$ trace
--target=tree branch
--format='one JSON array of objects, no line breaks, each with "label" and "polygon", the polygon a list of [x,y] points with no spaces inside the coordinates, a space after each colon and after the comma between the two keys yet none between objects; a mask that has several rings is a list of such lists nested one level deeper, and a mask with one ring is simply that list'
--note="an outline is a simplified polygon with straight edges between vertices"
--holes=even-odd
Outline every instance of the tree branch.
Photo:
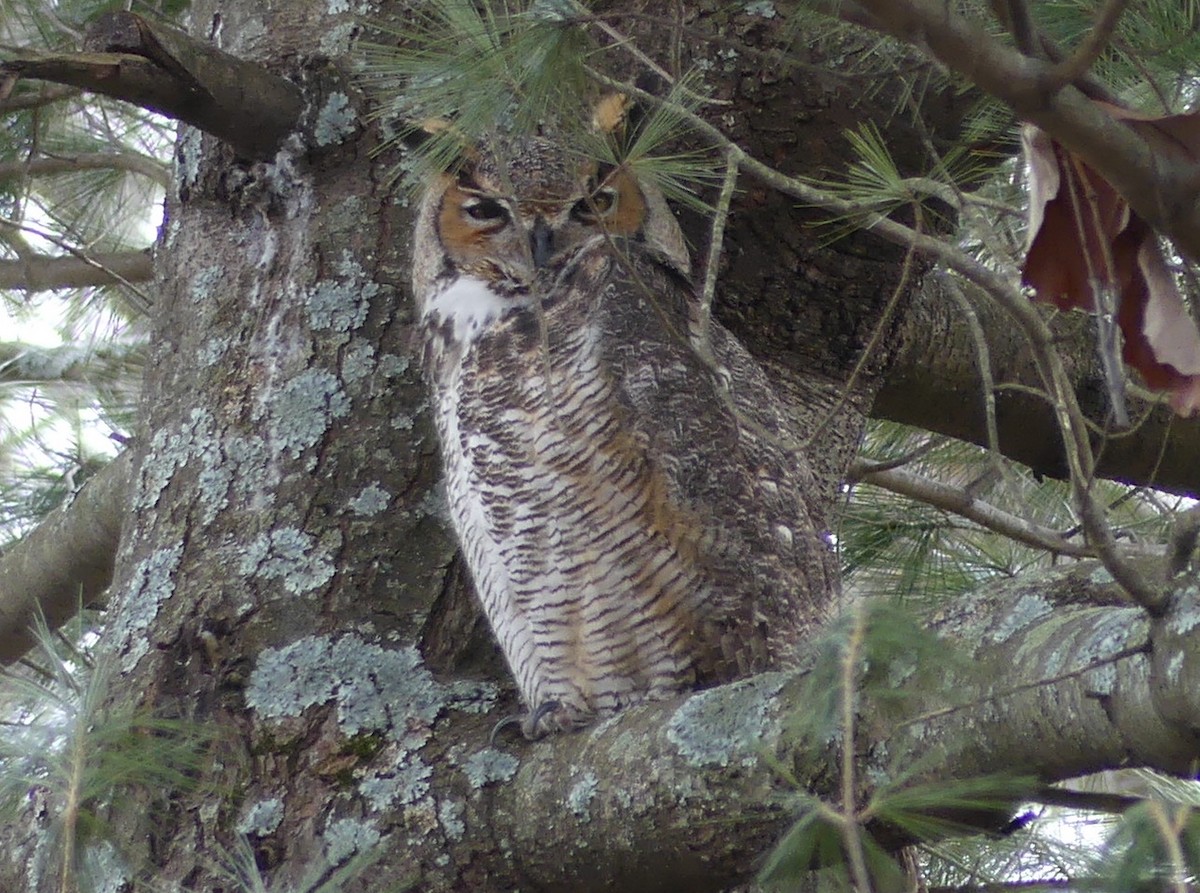
[{"label": "tree branch", "polygon": [[[801,792],[837,802],[837,754],[813,755],[794,734],[793,712],[809,708],[804,673],[762,675],[673,701],[644,705],[583,732],[515,746],[511,756],[486,747],[486,731],[453,723],[435,728],[435,740],[455,741],[456,769],[432,762],[428,796],[405,807],[405,815],[423,814],[463,795],[464,776],[474,776],[455,853],[478,853],[493,872],[497,854],[511,874],[489,874],[494,888],[589,891],[621,889],[717,891],[746,880],[747,870],[788,826]],[[1033,584],[1025,580],[999,583],[944,609],[939,627],[950,648],[964,651],[978,675],[945,683],[960,700],[944,708],[947,691],[930,693],[931,711],[915,705],[907,719],[885,729],[879,721],[866,722],[865,775],[883,781],[923,760],[940,782],[980,777],[1000,766],[1013,775],[1035,775],[1047,782],[1133,762],[1186,773],[1198,751],[1187,721],[1171,724],[1151,705],[1176,699],[1191,705],[1190,679],[1150,668],[1148,652],[1156,647],[1152,625],[1140,608],[1112,606],[1121,597],[1113,585],[1096,583],[1097,563],[1082,562]],[[440,834],[397,837],[419,862],[443,852]],[[1200,658],[1200,641],[1194,637],[1183,645],[1185,667]],[[426,890],[451,889],[430,878]],[[461,863],[455,869],[472,877],[472,867]],[[904,841],[884,835],[890,846]]]},{"label": "tree branch", "polygon": [[130,452],[126,450],[88,481],[72,501],[54,510],[35,530],[0,554],[0,663],[10,663],[20,657],[35,643],[30,628],[39,610],[52,630],[76,614],[80,606],[94,603],[111,582],[117,542],[127,507],[132,460]]},{"label": "tree branch", "polygon": [[1096,60],[1106,47],[1129,0],[1108,0],[1105,6],[1098,14],[1094,24],[1080,44],[1068,58],[1056,63],[1050,71],[1048,87],[1052,91],[1074,82],[1088,72]]},{"label": "tree branch", "polygon": [[12,261],[0,261],[0,289],[35,291],[112,285],[150,281],[153,276],[152,258],[148,251],[125,251],[61,257],[36,255],[31,258]]},{"label": "tree branch", "polygon": [[[939,277],[927,277],[921,294],[905,318],[892,368],[878,392],[872,415],[988,446],[987,421],[977,364],[978,351],[957,304]],[[1001,452],[1044,475],[1062,479],[1068,473],[1057,423],[1047,402],[1032,392],[1042,386],[1024,340],[994,303],[968,290],[968,296],[986,334],[991,365],[997,386],[995,414]],[[1096,473],[1103,477],[1189,495],[1200,495],[1200,419],[1181,420],[1162,404],[1156,406],[1131,394],[1130,408],[1137,420],[1132,431],[1106,437],[1095,436]],[[1071,314],[1053,319],[1055,344],[1067,359],[1074,387],[1087,418],[1102,426],[1108,411],[1095,349],[1094,327],[1083,315]]]},{"label": "tree branch", "polygon": [[49,385],[69,383],[128,382],[132,391],[141,365],[145,347],[119,342],[110,342],[92,347],[69,344],[53,347],[32,346],[18,342],[0,342],[0,383]]},{"label": "tree branch", "polygon": [[848,471],[849,478],[909,497],[968,519],[988,529],[1034,548],[1044,549],[1052,553],[1080,557],[1094,556],[1094,550],[1080,544],[1071,542],[1056,532],[1041,527],[977,499],[964,490],[899,469],[876,469],[873,463],[857,458]]},{"label": "tree branch", "polygon": [[179,32],[125,11],[101,15],[89,29],[83,54],[25,52],[0,64],[0,71],[69,85],[122,100],[184,122],[216,136],[250,157],[264,158],[273,156],[286,136],[297,128],[303,108],[303,99],[297,86],[255,64],[233,57]]},{"label": "tree branch", "polygon": [[166,189],[171,185],[170,169],[165,165],[149,157],[132,152],[101,152],[70,155],[49,155],[22,161],[0,163],[0,180],[21,177],[71,173],[82,170],[123,170],[141,174]]}]

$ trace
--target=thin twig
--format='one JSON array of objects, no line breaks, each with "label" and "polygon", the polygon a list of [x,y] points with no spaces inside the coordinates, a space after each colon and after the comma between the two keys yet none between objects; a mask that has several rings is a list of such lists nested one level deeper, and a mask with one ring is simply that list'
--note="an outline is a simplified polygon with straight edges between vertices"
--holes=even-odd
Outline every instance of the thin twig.
[{"label": "thin twig", "polygon": [[155,305],[153,298],[137,286],[113,270],[98,262],[85,251],[74,246],[64,239],[52,233],[30,225],[0,218],[0,226],[8,227],[33,234],[48,241],[113,279],[126,288],[138,299],[135,303],[144,313],[149,313]]},{"label": "thin twig", "polygon": [[867,612],[861,603],[854,613],[854,621],[842,658],[841,688],[842,692],[841,831],[856,888],[859,893],[870,893],[872,887],[857,816],[856,769],[856,722],[859,657],[866,634]]},{"label": "thin twig", "polygon": [[[1064,152],[1067,163],[1062,165],[1065,182],[1063,188],[1067,195],[1087,274],[1097,328],[1097,348],[1106,384],[1114,422],[1119,428],[1129,428],[1129,418],[1125,400],[1124,383],[1124,371],[1118,351],[1115,318],[1117,298],[1113,293],[1117,279],[1111,244],[1107,239],[1100,216],[1096,191],[1087,170],[1078,159]],[[1103,269],[1097,271],[1092,255],[1089,232],[1094,234],[1097,247],[1100,249]],[[1086,191],[1088,221],[1084,220],[1084,209],[1080,207],[1080,191]]]},{"label": "thin twig", "polygon": [[1036,689],[1052,686],[1064,681],[1081,677],[1095,670],[1138,655],[1144,655],[1148,650],[1148,645],[1141,645],[1120,650],[1114,654],[1095,659],[1081,667],[1061,673],[1033,680],[976,698],[967,701],[936,708],[898,722],[889,733],[887,737],[895,735],[900,729],[924,723],[985,704]]},{"label": "thin twig", "polygon": [[710,235],[710,245],[705,267],[705,274],[700,299],[700,342],[707,349],[712,305],[714,300],[724,239],[724,232],[737,179],[742,152],[738,147],[732,145],[726,149],[726,167],[725,174],[715,210]]},{"label": "thin twig", "polygon": [[1036,56],[1038,52],[1037,32],[1028,7],[1025,0],[1005,0],[1007,19],[1004,23],[1012,35],[1017,48],[1026,56]]},{"label": "thin twig", "polygon": [[801,444],[801,449],[808,449],[851,397],[856,383],[881,342],[890,319],[908,290],[915,248],[910,246],[902,263],[900,277],[871,333],[869,340],[862,350],[849,376],[840,388],[837,400],[815,425],[809,435]]},{"label": "thin twig", "polygon": [[1107,45],[1121,16],[1128,4],[1129,0],[1109,0],[1097,16],[1095,22],[1086,34],[1085,38],[1068,58],[1054,65],[1042,83],[1053,93],[1063,86],[1073,83],[1088,72]]},{"label": "thin twig", "polygon": [[[887,471],[901,467],[923,457],[943,443],[944,439],[937,436],[931,436],[918,446],[905,452],[900,456],[885,460],[862,460],[870,463],[870,472]],[[852,470],[848,475],[848,482],[853,481]]]},{"label": "thin twig", "polygon": [[1095,550],[1084,545],[1073,543],[1057,532],[1037,525],[976,498],[964,490],[904,470],[879,468],[876,464],[857,458],[851,464],[848,477],[916,500],[963,517],[987,529],[1029,546],[1056,554],[1079,558],[1095,557]]},{"label": "thin twig", "polygon": [[978,370],[980,376],[984,399],[985,425],[988,449],[998,470],[1003,475],[1006,470],[1001,460],[998,426],[996,416],[996,390],[992,368],[990,350],[985,333],[974,308],[958,284],[952,277],[946,277],[945,286],[951,297],[958,305],[971,333],[976,350]]},{"label": "thin twig", "polygon": [[683,85],[674,77],[640,49],[635,42],[599,17],[588,15],[588,11],[581,6],[575,5],[581,16],[580,20],[593,24],[614,41],[616,45],[627,51],[638,61],[668,84],[679,89],[681,93],[697,103],[711,105],[732,105],[731,100],[719,100],[699,94]]}]

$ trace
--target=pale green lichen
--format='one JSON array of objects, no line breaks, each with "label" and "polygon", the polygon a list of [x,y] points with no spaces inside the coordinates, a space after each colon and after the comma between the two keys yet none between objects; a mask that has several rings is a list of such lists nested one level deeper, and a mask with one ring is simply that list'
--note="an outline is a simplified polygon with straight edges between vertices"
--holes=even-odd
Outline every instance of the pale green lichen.
[{"label": "pale green lichen", "polygon": [[376,827],[370,822],[354,819],[345,818],[332,821],[326,829],[324,836],[324,856],[328,864],[335,866],[340,865],[357,853],[368,852],[378,844],[381,836]]},{"label": "pale green lichen", "polygon": [[352,345],[346,350],[341,362],[342,378],[349,383],[353,383],[371,377],[375,371],[374,348],[370,343],[363,341]]},{"label": "pale green lichen", "polygon": [[318,112],[313,134],[318,146],[331,146],[341,143],[355,132],[357,117],[348,97],[344,93],[337,92],[330,94]]},{"label": "pale green lichen", "polygon": [[[1200,623],[1200,606],[1195,598],[1186,598],[1180,597],[1172,608],[1172,612],[1168,620],[1168,629],[1175,634],[1183,636],[1189,635]],[[1180,596],[1184,595],[1187,591],[1181,591]]]},{"label": "pale green lichen", "polygon": [[273,444],[281,451],[295,458],[318,442],[328,429],[331,420],[345,416],[350,410],[349,401],[336,377],[325,369],[311,369],[303,371],[280,389],[278,397],[269,404],[269,425]]},{"label": "pale green lichen", "polygon": [[776,17],[778,13],[773,3],[768,0],[754,0],[743,7],[743,11],[748,14],[766,19],[772,19]]},{"label": "pale green lichen", "polygon": [[134,510],[147,511],[154,507],[178,470],[194,458],[207,450],[212,441],[214,421],[210,412],[200,408],[193,408],[179,430],[174,432],[160,429],[153,436],[141,469],[140,483]]},{"label": "pale green lichen", "polygon": [[1053,605],[1045,599],[1032,594],[1026,594],[1021,596],[1011,610],[1005,613],[1001,620],[989,630],[987,638],[994,643],[1005,642],[1014,635],[1037,621],[1053,612]]},{"label": "pale green lichen", "polygon": [[180,124],[176,147],[176,185],[179,193],[194,188],[199,178],[202,132],[198,129]]},{"label": "pale green lichen", "polygon": [[256,802],[246,810],[236,826],[236,830],[244,835],[267,836],[274,832],[282,822],[284,811],[282,800],[276,796]]},{"label": "pale green lichen", "polygon": [[432,768],[419,760],[414,760],[393,770],[377,773],[359,783],[358,790],[371,804],[374,809],[378,811],[412,804],[428,793]]},{"label": "pale green lichen", "polygon": [[510,754],[491,747],[487,747],[470,755],[467,759],[462,769],[472,787],[478,789],[492,782],[506,782],[514,776],[519,765],[517,758]]},{"label": "pale green lichen", "polygon": [[1108,608],[1097,608],[1088,611],[1086,615],[1090,621],[1090,626],[1075,650],[1075,660],[1082,666],[1100,662],[1119,652],[1148,643],[1150,634],[1148,618],[1140,612],[1115,610]]},{"label": "pale green lichen", "polygon": [[769,712],[770,699],[778,693],[788,677],[780,673],[768,673],[726,686],[694,694],[676,710],[667,724],[666,737],[677,749],[682,757],[695,766],[720,766],[739,765],[750,767],[758,763],[761,741],[769,739],[768,732],[774,722]]},{"label": "pale green lichen", "polygon": [[455,800],[443,799],[438,803],[437,815],[445,836],[452,841],[457,841],[461,839],[465,831],[465,825],[462,820],[463,804]]},{"label": "pale green lichen", "polygon": [[586,820],[590,818],[589,811],[589,805],[596,794],[598,787],[598,779],[594,772],[587,770],[583,775],[571,788],[567,797],[567,804],[572,813],[581,819]]},{"label": "pale green lichen", "polygon": [[341,22],[328,29],[321,37],[319,44],[319,54],[331,58],[337,58],[346,56],[350,50],[356,26],[356,22]]},{"label": "pale green lichen", "polygon": [[487,713],[493,709],[500,695],[500,689],[496,684],[481,680],[457,680],[448,685],[448,690],[455,703],[455,709],[468,713]]},{"label": "pale green lichen", "polygon": [[258,535],[246,548],[239,566],[239,573],[269,580],[280,580],[287,593],[300,594],[314,590],[328,582],[336,572],[331,552],[310,535],[298,529],[286,527]]},{"label": "pale green lichen", "polygon": [[401,376],[407,373],[411,366],[411,360],[407,356],[392,354],[384,354],[379,359],[377,365],[378,373],[387,379]]},{"label": "pale green lichen", "polygon": [[348,333],[360,327],[366,319],[371,299],[381,291],[379,285],[368,278],[367,273],[348,250],[344,250],[334,270],[336,278],[319,280],[309,291],[304,300],[310,326],[317,331],[328,330],[339,333]]},{"label": "pale green lichen", "polygon": [[109,626],[109,633],[118,644],[122,669],[131,670],[149,649],[149,639],[145,632],[157,616],[162,604],[174,591],[173,577],[179,567],[183,550],[182,543],[155,551],[135,567],[131,575],[128,588]]},{"label": "pale green lichen", "polygon": [[349,505],[350,510],[356,514],[369,517],[377,515],[387,509],[391,501],[391,495],[375,481],[362,490],[357,496],[350,500]]},{"label": "pale green lichen", "polygon": [[437,682],[425,667],[416,648],[386,649],[353,634],[334,639],[322,636],[307,636],[279,649],[268,649],[261,653],[246,688],[246,703],[266,718],[298,715],[307,707],[336,699],[339,728],[347,736],[373,731],[385,731],[391,739],[409,748],[424,741],[425,735],[412,732],[408,725],[429,726],[443,710],[471,707],[470,696]]},{"label": "pale green lichen", "polygon": [[91,893],[121,893],[129,889],[130,875],[129,869],[113,844],[106,840],[84,847],[78,870],[79,876],[89,879],[88,888]]},{"label": "pale green lichen", "polygon": [[207,340],[200,348],[197,353],[198,365],[202,367],[212,367],[218,364],[232,345],[232,339],[225,337],[215,337]]},{"label": "pale green lichen", "polygon": [[192,300],[199,305],[207,305],[213,302],[226,277],[226,271],[222,267],[210,265],[199,270],[191,280],[189,291]]},{"label": "pale green lichen", "polygon": [[1175,653],[1169,660],[1167,666],[1167,678],[1174,680],[1179,678],[1184,666],[1184,657],[1182,653]]}]

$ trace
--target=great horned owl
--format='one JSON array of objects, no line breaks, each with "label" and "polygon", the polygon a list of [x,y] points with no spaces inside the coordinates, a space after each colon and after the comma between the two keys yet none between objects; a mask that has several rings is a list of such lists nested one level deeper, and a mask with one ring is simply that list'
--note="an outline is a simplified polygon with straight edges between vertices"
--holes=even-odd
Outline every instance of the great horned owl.
[{"label": "great horned owl", "polygon": [[416,225],[413,277],[444,467],[449,509],[480,599],[528,709],[522,729],[529,736],[578,727],[629,705],[791,663],[805,634],[822,616],[831,578],[830,556],[806,497],[815,488],[794,454],[796,440],[760,368],[733,336],[715,321],[702,326],[683,236],[661,193],[622,165],[590,163],[539,136],[498,149],[466,151],[457,169],[428,183]]}]

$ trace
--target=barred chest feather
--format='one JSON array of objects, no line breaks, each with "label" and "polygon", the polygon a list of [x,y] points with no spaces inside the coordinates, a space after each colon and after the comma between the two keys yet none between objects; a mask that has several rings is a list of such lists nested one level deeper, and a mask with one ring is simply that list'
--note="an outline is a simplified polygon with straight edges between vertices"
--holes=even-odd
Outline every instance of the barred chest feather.
[{"label": "barred chest feather", "polygon": [[602,346],[607,334],[569,302],[544,308],[496,293],[480,280],[462,276],[427,304],[426,337],[444,344],[430,357],[450,513],[483,606],[531,712],[552,701],[558,704],[539,730],[572,727],[646,698],[662,697],[695,685],[710,660],[697,643],[699,606],[714,603],[713,588],[690,558],[698,548],[696,527],[684,513],[672,513],[645,453],[649,445],[626,426],[615,380],[605,367]]}]

